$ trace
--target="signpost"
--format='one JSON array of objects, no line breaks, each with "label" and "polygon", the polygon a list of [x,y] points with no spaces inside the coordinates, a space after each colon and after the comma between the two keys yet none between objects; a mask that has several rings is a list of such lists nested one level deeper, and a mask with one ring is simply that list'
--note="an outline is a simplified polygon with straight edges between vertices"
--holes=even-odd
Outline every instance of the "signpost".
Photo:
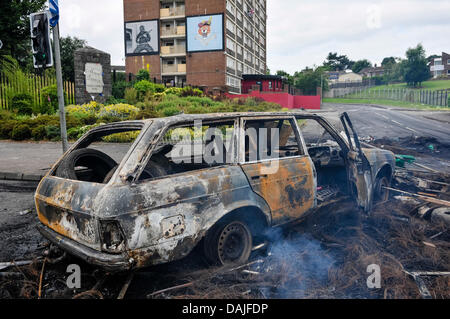
[{"label": "signpost", "polygon": [[55,48],[55,61],[57,84],[57,89],[59,106],[61,137],[63,150],[64,154],[68,148],[65,107],[63,85],[62,72],[60,52],[59,31],[59,9],[58,0],[49,0],[49,8],[51,16],[50,24],[53,28],[53,37]]}]

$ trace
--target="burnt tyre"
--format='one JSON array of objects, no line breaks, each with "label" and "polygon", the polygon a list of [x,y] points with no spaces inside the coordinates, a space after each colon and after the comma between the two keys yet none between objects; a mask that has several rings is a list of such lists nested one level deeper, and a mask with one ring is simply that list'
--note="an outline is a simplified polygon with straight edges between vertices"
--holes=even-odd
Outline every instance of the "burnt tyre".
[{"label": "burnt tyre", "polygon": [[205,238],[204,246],[205,254],[209,262],[213,265],[217,265],[224,266],[245,263],[249,258],[252,251],[252,245],[253,243],[251,230],[244,221],[234,219],[236,220],[228,220],[220,222],[212,228]]},{"label": "burnt tyre", "polygon": [[73,151],[65,157],[56,170],[56,176],[59,177],[72,180],[78,180],[82,181],[102,183],[110,171],[118,165],[110,156],[100,151],[86,148]]},{"label": "burnt tyre", "polygon": [[384,187],[390,187],[390,180],[385,176],[380,176],[382,177],[378,177],[376,183],[375,182],[374,199],[375,203],[382,203],[388,201],[389,197],[389,190]]}]

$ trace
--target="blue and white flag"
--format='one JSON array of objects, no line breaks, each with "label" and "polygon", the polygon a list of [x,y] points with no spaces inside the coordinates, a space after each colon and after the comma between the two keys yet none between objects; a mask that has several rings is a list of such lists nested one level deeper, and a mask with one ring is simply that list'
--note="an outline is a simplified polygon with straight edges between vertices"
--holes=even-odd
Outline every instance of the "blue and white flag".
[{"label": "blue and white flag", "polygon": [[59,20],[59,11],[58,0],[49,0],[49,9],[51,16],[50,20],[50,24],[53,28],[54,27],[58,24]]}]

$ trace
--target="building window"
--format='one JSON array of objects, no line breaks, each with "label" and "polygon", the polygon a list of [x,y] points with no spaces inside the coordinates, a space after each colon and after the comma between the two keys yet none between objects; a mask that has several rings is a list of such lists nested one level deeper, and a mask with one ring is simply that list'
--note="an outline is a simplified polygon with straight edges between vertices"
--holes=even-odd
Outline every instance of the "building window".
[{"label": "building window", "polygon": [[235,33],[235,25],[231,20],[227,19],[227,24],[226,22],[227,29],[233,33]]},{"label": "building window", "polygon": [[448,65],[450,65],[450,59],[448,59],[447,62]]},{"label": "building window", "polygon": [[227,38],[227,48],[232,51],[235,52],[235,42],[229,38]]},{"label": "building window", "polygon": [[227,57],[227,67],[234,70],[236,69],[236,61],[233,59],[229,57]]}]

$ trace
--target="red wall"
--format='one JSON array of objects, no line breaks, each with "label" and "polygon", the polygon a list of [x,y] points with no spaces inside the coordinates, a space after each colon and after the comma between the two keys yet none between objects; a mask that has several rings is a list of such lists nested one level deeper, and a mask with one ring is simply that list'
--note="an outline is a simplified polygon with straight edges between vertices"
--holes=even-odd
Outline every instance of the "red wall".
[{"label": "red wall", "polygon": [[266,101],[275,103],[280,104],[283,108],[294,109],[302,109],[300,108],[309,109],[321,109],[321,101],[320,96],[293,96],[287,93],[267,93],[256,91],[252,91],[251,94],[236,95],[230,94],[226,94],[230,98],[245,98],[254,97],[261,98]]}]

